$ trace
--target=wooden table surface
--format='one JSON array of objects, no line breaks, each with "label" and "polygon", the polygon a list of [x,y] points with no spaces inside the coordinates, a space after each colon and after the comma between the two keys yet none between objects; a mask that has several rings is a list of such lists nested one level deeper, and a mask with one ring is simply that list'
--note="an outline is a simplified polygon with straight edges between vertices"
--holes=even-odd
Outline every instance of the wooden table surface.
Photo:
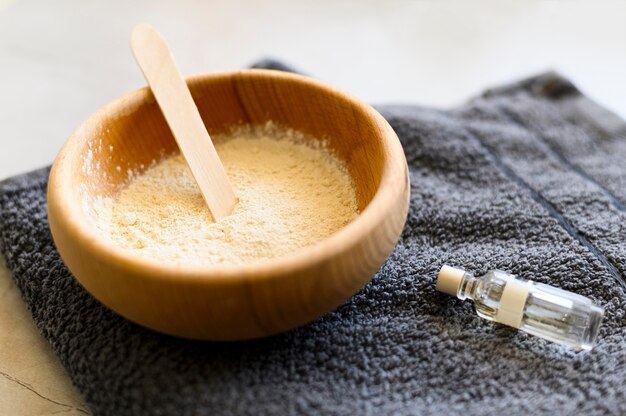
[{"label": "wooden table surface", "polygon": [[49,414],[80,415],[88,414],[88,410],[67,376],[58,359],[52,352],[48,344],[39,334],[32,321],[29,313],[0,256],[0,415],[45,415]]},{"label": "wooden table surface", "polygon": [[[64,140],[87,116],[111,100],[146,84],[131,55],[128,39],[132,26],[143,21],[155,25],[166,37],[183,73],[241,68],[266,55],[284,59],[312,75],[351,92],[372,103],[417,103],[422,105],[445,106],[457,105],[485,87],[554,68],[581,86],[586,93],[626,117],[626,53],[626,2],[621,0],[521,1],[515,0],[386,0],[271,0],[208,1],[120,0],[0,0],[0,175],[0,179],[51,163]],[[6,269],[0,263],[0,415],[82,414],[88,411],[44,339],[40,337]]]}]

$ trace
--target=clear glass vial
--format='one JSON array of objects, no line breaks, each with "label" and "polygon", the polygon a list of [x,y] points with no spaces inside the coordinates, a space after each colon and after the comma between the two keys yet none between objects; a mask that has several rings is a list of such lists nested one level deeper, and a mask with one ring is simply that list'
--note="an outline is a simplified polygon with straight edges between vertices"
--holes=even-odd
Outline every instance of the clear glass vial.
[{"label": "clear glass vial", "polygon": [[507,325],[563,345],[579,350],[590,350],[594,345],[604,313],[603,308],[593,304],[588,298],[544,284],[519,279],[508,273],[498,270],[492,270],[483,276],[477,277],[463,270],[444,265],[438,275],[436,286],[437,290],[462,299],[472,299],[477,313],[480,317]]}]

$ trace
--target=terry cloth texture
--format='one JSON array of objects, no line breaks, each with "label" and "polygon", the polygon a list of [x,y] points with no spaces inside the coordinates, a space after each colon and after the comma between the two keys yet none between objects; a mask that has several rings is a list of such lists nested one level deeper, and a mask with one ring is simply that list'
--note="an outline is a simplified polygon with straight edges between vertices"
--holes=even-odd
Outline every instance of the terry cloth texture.
[{"label": "terry cloth texture", "polygon": [[[326,414],[341,415],[418,414],[513,415],[626,414],[626,301],[624,279],[626,275],[626,123],[588,99],[566,80],[555,74],[547,74],[502,88],[491,90],[460,108],[447,111],[411,106],[378,107],[399,135],[406,153],[412,182],[410,210],[404,232],[394,252],[372,281],[342,306],[313,323],[284,334],[250,342],[222,343],[195,342],[157,334],[125,320],[99,304],[73,279],[56,252],[48,228],[46,212],[46,169],[5,181],[0,187],[0,242],[5,259],[41,333],[48,340],[95,415],[137,415]],[[607,309],[597,348],[582,354],[477,317],[470,304],[434,291],[436,274],[445,262],[480,274],[498,268],[587,296]]]}]

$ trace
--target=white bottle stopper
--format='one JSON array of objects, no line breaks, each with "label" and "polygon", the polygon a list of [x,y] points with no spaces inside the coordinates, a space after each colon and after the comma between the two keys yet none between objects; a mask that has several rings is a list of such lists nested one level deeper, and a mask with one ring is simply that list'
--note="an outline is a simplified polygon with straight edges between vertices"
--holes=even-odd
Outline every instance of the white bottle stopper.
[{"label": "white bottle stopper", "polygon": [[460,285],[465,274],[464,270],[445,265],[443,265],[439,273],[436,284],[436,288],[437,290],[452,296],[457,296]]}]

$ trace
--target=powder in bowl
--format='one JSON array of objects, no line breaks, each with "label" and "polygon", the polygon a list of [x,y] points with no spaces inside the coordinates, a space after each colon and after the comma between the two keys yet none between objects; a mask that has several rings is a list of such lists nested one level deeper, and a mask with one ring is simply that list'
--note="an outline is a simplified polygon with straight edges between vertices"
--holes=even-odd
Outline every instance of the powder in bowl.
[{"label": "powder in bowl", "polygon": [[182,155],[171,156],[133,178],[128,185],[113,197],[99,200],[94,207],[97,228],[114,243],[136,254],[169,263],[209,266],[253,264],[284,255],[324,239],[347,224],[359,214],[355,188],[345,165],[317,140],[304,139],[295,132],[270,126],[260,130],[242,129],[222,138],[215,137],[215,146],[239,200],[232,214],[215,223]]}]

